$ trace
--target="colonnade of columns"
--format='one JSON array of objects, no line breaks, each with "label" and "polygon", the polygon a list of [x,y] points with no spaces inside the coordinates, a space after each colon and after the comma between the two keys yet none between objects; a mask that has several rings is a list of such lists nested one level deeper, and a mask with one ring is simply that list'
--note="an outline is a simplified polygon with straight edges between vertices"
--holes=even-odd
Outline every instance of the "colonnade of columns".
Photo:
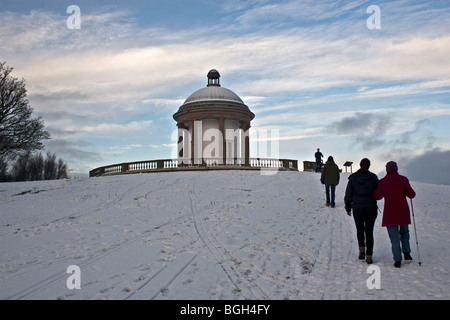
[{"label": "colonnade of columns", "polygon": [[[249,166],[250,148],[249,130],[251,122],[242,120],[233,120],[238,123],[238,128],[226,129],[225,121],[230,119],[220,118],[215,118],[218,122],[218,128],[210,128],[203,130],[203,119],[177,123],[178,129],[178,157],[184,165],[200,165],[205,164],[204,158],[213,158],[221,164],[230,164],[234,163],[235,159],[239,159],[241,164]],[[205,146],[204,142],[208,143]]]}]

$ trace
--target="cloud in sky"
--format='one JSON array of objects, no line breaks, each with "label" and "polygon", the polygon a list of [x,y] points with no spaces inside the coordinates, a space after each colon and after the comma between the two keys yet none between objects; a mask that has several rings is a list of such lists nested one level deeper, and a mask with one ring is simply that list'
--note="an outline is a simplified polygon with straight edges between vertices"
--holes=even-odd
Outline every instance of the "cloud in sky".
[{"label": "cloud in sky", "polygon": [[380,135],[384,133],[391,124],[390,123],[389,119],[386,115],[369,113],[364,113],[358,112],[353,116],[344,118],[338,121],[332,123],[328,128],[334,131],[338,134],[354,134],[358,135],[361,134]]},{"label": "cloud in sky", "polygon": [[[170,137],[176,125],[171,116],[192,92],[206,85],[206,72],[215,67],[222,73],[221,84],[241,96],[255,114],[254,127],[276,127],[280,129],[280,155],[305,160],[318,143],[334,155],[345,159],[360,158],[368,154],[383,161],[390,150],[401,150],[401,155],[438,146],[450,150],[448,139],[449,129],[444,123],[450,116],[450,83],[448,79],[450,43],[450,26],[441,22],[450,20],[450,6],[444,2],[428,1],[380,1],[382,24],[381,30],[368,30],[366,25],[368,1],[309,1],[244,1],[203,2],[129,1],[112,5],[107,1],[79,1],[82,18],[81,30],[67,30],[65,7],[47,2],[42,7],[23,1],[20,7],[6,1],[4,10],[0,14],[0,36],[7,45],[0,48],[0,58],[15,68],[14,76],[25,78],[30,101],[36,112],[42,115],[54,139],[67,142],[65,148],[57,144],[52,144],[59,156],[65,156],[74,170],[117,162],[170,157],[170,148],[133,148],[133,153],[120,152],[112,160],[107,150],[127,150],[127,146],[171,145]],[[77,158],[67,151],[70,144],[97,157]],[[86,142],[83,150],[80,141]]]},{"label": "cloud in sky", "polygon": [[381,114],[365,113],[357,112],[356,114],[350,117],[346,117],[331,124],[327,129],[329,131],[334,132],[338,135],[350,135],[354,137],[353,144],[355,144],[362,148],[362,150],[370,150],[385,145],[384,135],[392,124],[388,116]]},{"label": "cloud in sky", "polygon": [[[407,176],[410,180],[431,183],[450,185],[450,172],[448,169],[448,165],[450,162],[450,150],[445,151],[437,148],[425,152],[418,156],[411,159],[402,159],[402,167],[399,168],[399,173]],[[400,172],[401,169],[404,172]]]}]

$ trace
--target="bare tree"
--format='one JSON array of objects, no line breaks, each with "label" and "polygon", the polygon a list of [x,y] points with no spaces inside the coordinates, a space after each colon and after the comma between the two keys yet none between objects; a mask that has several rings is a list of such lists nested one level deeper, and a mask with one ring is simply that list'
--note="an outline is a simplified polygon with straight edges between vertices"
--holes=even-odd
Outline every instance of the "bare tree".
[{"label": "bare tree", "polygon": [[32,118],[33,109],[30,106],[27,98],[24,79],[20,80],[11,76],[12,68],[5,65],[5,62],[0,63],[0,158],[11,158],[45,148],[41,141],[44,139],[50,139],[50,134],[44,130],[44,123],[41,117]]},{"label": "bare tree", "polygon": [[8,165],[0,159],[0,182],[13,181],[31,181],[46,180],[65,179],[69,178],[68,170],[69,171],[67,163],[60,159],[56,160],[56,154],[49,152],[47,152],[45,160],[41,153],[35,154],[27,153],[17,156],[15,160],[10,166],[10,172],[8,172]]},{"label": "bare tree", "polygon": [[68,179],[69,177],[68,171],[69,171],[68,165],[61,159],[58,160],[57,169],[57,175],[56,179]]},{"label": "bare tree", "polygon": [[0,182],[6,182],[11,180],[11,177],[8,171],[8,164],[4,159],[0,158]]},{"label": "bare tree", "polygon": [[44,159],[41,153],[37,153],[39,154],[34,155],[29,159],[28,168],[29,180],[34,181],[43,180]]},{"label": "bare tree", "polygon": [[26,153],[21,155],[17,157],[17,159],[13,165],[12,166],[12,172],[11,176],[13,181],[25,181],[29,180],[29,163],[31,155],[30,153]]},{"label": "bare tree", "polygon": [[57,170],[56,155],[49,152],[47,152],[46,158],[44,162],[44,173],[43,171],[44,176],[44,180],[55,180],[57,177]]}]

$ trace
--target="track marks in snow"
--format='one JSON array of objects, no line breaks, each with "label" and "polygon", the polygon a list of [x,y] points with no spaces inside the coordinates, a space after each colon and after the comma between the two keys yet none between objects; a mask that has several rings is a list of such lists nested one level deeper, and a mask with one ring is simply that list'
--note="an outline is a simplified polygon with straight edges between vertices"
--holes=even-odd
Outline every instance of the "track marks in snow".
[{"label": "track marks in snow", "polygon": [[210,229],[208,225],[206,217],[202,210],[197,210],[195,206],[193,198],[196,194],[192,191],[189,191],[190,205],[191,211],[194,219],[195,229],[202,242],[215,259],[227,277],[233,285],[236,293],[247,299],[267,299],[269,298],[265,292],[254,282],[250,278],[251,269],[245,270],[245,266],[241,266],[242,261],[235,256],[221,243]]},{"label": "track marks in snow", "polygon": [[[295,224],[301,225],[302,221],[293,221],[293,227],[289,234],[278,223],[287,217],[300,218],[301,214],[297,209],[292,209],[292,203],[283,204],[284,200],[293,202],[297,206],[295,198],[290,194],[280,194],[281,200],[276,204],[264,201],[256,203],[255,198],[260,200],[260,193],[265,192],[271,181],[269,179],[261,183],[243,188],[215,187],[214,192],[200,188],[190,191],[191,209],[195,218],[197,232],[204,244],[215,257],[231,282],[242,292],[238,298],[251,299],[270,299],[281,295],[285,298],[289,298],[298,294],[305,276],[313,270],[315,262],[314,251],[298,239],[299,231]],[[201,192],[215,194],[214,198],[205,197]]]},{"label": "track marks in snow", "polygon": [[151,300],[155,299],[159,296],[164,297],[170,289],[170,287],[180,274],[185,271],[186,268],[193,263],[193,261],[197,258],[198,254],[187,253],[186,252],[178,254],[175,259],[176,261],[166,264],[154,273],[150,274],[148,278],[134,290],[130,288],[128,290],[133,292],[124,299],[140,299]]},{"label": "track marks in snow", "polygon": [[328,300],[346,299],[348,297],[342,295],[346,293],[349,289],[350,284],[349,279],[349,271],[347,267],[349,261],[351,261],[351,246],[346,245],[349,241],[348,234],[344,227],[345,222],[343,220],[341,216],[333,214],[330,217],[330,226],[331,228],[329,241],[324,241],[323,246],[319,252],[327,254],[329,255],[326,257],[322,257],[323,266],[325,266],[324,282],[321,299]]}]

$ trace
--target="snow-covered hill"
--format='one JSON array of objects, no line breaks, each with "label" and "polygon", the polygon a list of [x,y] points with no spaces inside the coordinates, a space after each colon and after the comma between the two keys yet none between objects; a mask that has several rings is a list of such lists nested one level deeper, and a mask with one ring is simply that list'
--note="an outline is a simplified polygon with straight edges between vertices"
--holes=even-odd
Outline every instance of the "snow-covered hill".
[{"label": "snow-covered hill", "polygon": [[[450,216],[450,187],[418,183],[411,183],[417,194],[414,205],[422,267],[418,262],[413,226],[411,225],[411,245],[414,262],[394,269],[387,232],[381,225],[381,216],[377,220],[375,231],[374,265],[378,270],[368,270],[368,264],[357,260],[356,232],[353,219],[346,215],[343,205],[343,197],[348,175],[343,173],[337,191],[337,206],[333,209],[324,206],[324,189],[316,173],[294,172],[279,172],[274,175],[262,175],[256,171],[210,171],[143,174],[67,180],[0,184],[0,299],[307,299],[450,299]],[[369,289],[368,280],[374,285],[379,274],[380,289]],[[79,272],[67,273],[68,266],[79,266]],[[80,289],[68,289],[79,281]]]}]

